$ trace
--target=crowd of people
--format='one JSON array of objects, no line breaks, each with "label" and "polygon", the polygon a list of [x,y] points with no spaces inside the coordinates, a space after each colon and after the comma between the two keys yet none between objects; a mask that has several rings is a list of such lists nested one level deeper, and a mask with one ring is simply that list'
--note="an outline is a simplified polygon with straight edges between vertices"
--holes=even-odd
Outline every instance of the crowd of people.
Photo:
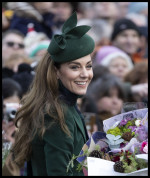
[{"label": "crowd of people", "polygon": [[[94,76],[88,88],[86,95],[78,99],[78,107],[81,112],[86,115],[93,113],[95,116],[95,122],[93,126],[88,127],[89,136],[93,131],[103,131],[103,120],[121,113],[124,103],[129,102],[142,102],[147,108],[148,102],[148,2],[5,2],[2,8],[2,96],[3,112],[2,116],[3,140],[10,142],[15,142],[14,137],[16,128],[11,118],[10,108],[19,104],[22,98],[30,88],[30,86],[36,74],[35,70],[39,62],[45,54],[50,43],[53,35],[61,33],[62,24],[70,17],[73,12],[77,11],[78,25],[88,25],[93,27],[86,33],[94,39],[95,47],[91,55]],[[8,163],[3,171],[3,175],[7,174],[20,176],[22,172]]]}]

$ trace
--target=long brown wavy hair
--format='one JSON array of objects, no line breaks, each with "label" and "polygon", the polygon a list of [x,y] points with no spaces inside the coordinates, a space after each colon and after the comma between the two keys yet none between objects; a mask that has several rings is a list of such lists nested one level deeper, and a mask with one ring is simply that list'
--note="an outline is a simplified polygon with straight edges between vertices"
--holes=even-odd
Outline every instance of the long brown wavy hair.
[{"label": "long brown wavy hair", "polygon": [[[39,63],[36,69],[36,71],[34,79],[31,86],[30,87],[28,92],[22,99],[20,105],[21,103],[21,108],[17,111],[15,120],[15,124],[18,129],[17,130],[15,136],[15,142],[11,150],[12,152],[12,156],[13,160],[20,168],[23,167],[25,161],[29,161],[32,149],[31,144],[31,143],[34,138],[34,137],[37,133],[42,138],[47,128],[44,123],[44,115],[46,114],[50,115],[53,119],[54,123],[56,120],[60,125],[62,130],[70,137],[70,133],[68,128],[66,124],[65,125],[64,112],[61,102],[59,99],[58,81],[56,73],[55,66],[56,66],[53,61],[50,57],[50,54],[47,52],[44,57]],[[48,128],[52,125],[51,123]]]}]

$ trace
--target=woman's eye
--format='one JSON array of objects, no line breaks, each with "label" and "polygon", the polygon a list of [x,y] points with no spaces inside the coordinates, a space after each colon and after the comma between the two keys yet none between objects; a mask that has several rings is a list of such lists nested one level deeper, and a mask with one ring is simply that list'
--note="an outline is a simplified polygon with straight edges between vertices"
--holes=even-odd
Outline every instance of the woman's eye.
[{"label": "woman's eye", "polygon": [[92,67],[92,65],[88,65],[87,68],[91,69]]},{"label": "woman's eye", "polygon": [[71,66],[71,69],[75,69],[74,70],[79,68],[79,66]]}]

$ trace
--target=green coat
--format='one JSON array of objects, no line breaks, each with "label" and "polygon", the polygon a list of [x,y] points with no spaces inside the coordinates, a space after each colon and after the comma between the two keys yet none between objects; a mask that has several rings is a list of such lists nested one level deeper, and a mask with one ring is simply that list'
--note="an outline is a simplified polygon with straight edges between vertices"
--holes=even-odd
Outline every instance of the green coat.
[{"label": "green coat", "polygon": [[[74,164],[74,168],[69,170],[68,173],[66,172],[67,166],[73,155],[79,155],[80,152],[84,144],[87,140],[88,139],[85,133],[85,130],[80,116],[75,108],[75,106],[68,106],[67,112],[65,113],[65,117],[66,123],[71,133],[72,138],[70,138],[63,132],[58,124],[53,125],[51,129],[47,130],[45,134],[44,135],[43,139],[39,139],[39,137],[35,138],[32,144],[32,149],[33,151],[31,159],[32,173],[33,176],[82,176],[84,175],[82,171],[80,172],[76,171],[76,166],[78,163],[75,159]],[[52,119],[48,116],[45,117],[46,121],[50,121]]]}]

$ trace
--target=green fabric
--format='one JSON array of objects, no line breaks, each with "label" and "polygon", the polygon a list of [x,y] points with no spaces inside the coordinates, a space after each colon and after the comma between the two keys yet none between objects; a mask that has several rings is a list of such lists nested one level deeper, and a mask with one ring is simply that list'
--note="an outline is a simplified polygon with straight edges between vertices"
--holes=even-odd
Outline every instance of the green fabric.
[{"label": "green fabric", "polygon": [[31,53],[29,56],[30,57],[34,57],[38,51],[39,52],[41,50],[49,48],[48,47],[48,45],[46,44],[41,44],[35,48]]},{"label": "green fabric", "polygon": [[[71,133],[72,138],[70,138],[63,132],[58,124],[53,125],[51,128],[47,130],[43,138],[43,140],[41,139],[37,136],[34,140],[32,144],[32,148],[33,150],[31,159],[33,174],[33,176],[83,176],[83,171],[79,172],[75,169],[78,163],[75,159],[74,165],[76,166],[72,169],[72,167],[67,174],[66,170],[67,166],[73,155],[73,154],[78,155],[80,152],[84,144],[87,140],[84,129],[82,121],[74,106],[68,106],[68,108],[66,112],[65,113],[65,117],[66,123]],[[51,117],[47,116],[46,115],[45,120],[45,121],[49,123],[51,121]]]},{"label": "green fabric", "polygon": [[55,62],[62,63],[75,60],[90,54],[93,52],[95,45],[94,41],[90,36],[86,34],[90,29],[92,27],[85,25],[80,26],[76,26],[77,24],[77,15],[75,11],[72,16],[65,22],[62,28],[62,34],[57,34],[53,36],[49,46],[48,49],[49,54],[50,52],[51,57]]}]

